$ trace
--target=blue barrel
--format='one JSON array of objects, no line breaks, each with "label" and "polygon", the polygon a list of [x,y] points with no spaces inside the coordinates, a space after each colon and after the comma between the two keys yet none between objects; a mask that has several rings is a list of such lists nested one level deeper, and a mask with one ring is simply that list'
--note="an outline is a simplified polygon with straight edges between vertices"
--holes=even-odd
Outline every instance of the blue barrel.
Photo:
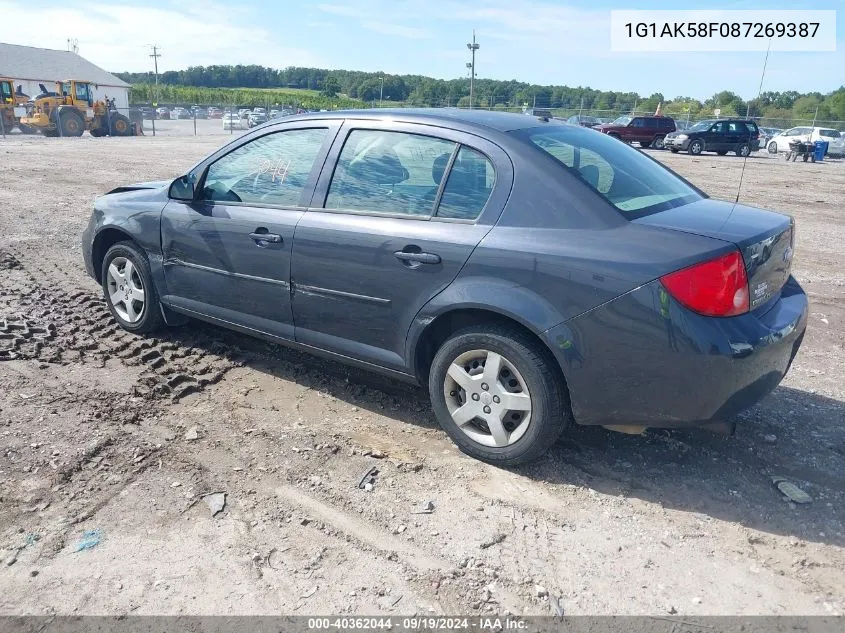
[{"label": "blue barrel", "polygon": [[816,162],[823,161],[824,157],[828,150],[829,142],[820,140],[814,142],[814,158]]}]

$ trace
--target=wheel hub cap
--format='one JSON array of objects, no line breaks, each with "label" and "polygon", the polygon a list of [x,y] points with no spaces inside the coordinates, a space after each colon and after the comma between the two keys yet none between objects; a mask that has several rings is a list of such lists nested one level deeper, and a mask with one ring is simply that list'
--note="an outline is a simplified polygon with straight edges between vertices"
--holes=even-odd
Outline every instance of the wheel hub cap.
[{"label": "wheel hub cap", "polygon": [[449,367],[444,383],[444,394],[449,412],[456,425],[471,439],[483,445],[493,447],[504,447],[514,444],[524,435],[531,421],[532,403],[525,380],[513,364],[504,356],[488,350],[472,350],[457,357]]}]

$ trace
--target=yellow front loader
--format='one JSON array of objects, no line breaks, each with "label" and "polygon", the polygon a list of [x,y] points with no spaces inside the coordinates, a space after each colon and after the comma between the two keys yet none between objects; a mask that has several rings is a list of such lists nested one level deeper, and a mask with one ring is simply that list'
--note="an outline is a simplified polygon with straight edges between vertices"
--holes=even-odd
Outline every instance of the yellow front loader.
[{"label": "yellow front loader", "polygon": [[108,135],[117,136],[128,136],[133,133],[129,118],[119,113],[114,109],[113,100],[94,101],[92,85],[88,81],[68,80],[56,83],[56,92],[49,92],[41,85],[42,93],[26,104],[27,114],[20,119],[20,123],[40,131],[45,136],[56,136],[79,137],[86,129],[95,137]]},{"label": "yellow front loader", "polygon": [[25,108],[23,106],[30,98],[26,95],[14,91],[13,80],[0,77],[0,122],[2,122],[4,132],[9,133],[14,127],[18,126],[23,133],[33,133],[32,129],[20,124],[19,119],[26,114]]}]

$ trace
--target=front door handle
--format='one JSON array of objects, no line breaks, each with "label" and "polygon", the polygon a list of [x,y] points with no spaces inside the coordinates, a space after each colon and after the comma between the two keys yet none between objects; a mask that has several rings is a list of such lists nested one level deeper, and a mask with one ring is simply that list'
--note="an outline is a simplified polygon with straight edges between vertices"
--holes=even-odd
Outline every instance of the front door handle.
[{"label": "front door handle", "polygon": [[254,232],[249,234],[249,237],[257,242],[282,243],[282,239],[281,235],[264,232]]},{"label": "front door handle", "polygon": [[438,264],[442,262],[440,256],[435,254],[422,252],[419,253],[402,251],[397,251],[393,254],[399,259],[408,262],[413,262],[425,264]]}]

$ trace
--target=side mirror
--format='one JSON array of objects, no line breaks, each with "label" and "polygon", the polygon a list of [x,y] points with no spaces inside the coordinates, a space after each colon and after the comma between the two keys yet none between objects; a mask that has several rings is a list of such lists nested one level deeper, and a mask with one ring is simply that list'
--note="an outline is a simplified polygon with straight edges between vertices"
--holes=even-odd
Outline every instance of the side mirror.
[{"label": "side mirror", "polygon": [[195,196],[195,176],[192,174],[186,174],[174,180],[170,186],[168,195],[171,199],[187,201],[193,201]]}]

